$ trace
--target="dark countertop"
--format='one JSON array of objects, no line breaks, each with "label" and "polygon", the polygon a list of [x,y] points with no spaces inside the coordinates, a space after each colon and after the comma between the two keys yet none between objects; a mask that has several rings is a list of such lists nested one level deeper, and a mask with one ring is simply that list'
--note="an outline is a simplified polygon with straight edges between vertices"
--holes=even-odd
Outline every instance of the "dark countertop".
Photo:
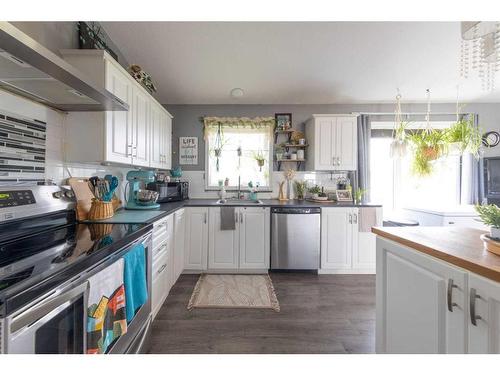
[{"label": "dark countertop", "polygon": [[298,200],[280,201],[277,199],[262,199],[263,204],[257,204],[253,203],[243,204],[240,202],[229,202],[222,205],[221,204],[217,204],[218,198],[211,198],[207,199],[191,199],[184,201],[165,203],[160,204],[159,210],[165,212],[149,222],[153,222],[176,211],[181,208],[186,207],[204,207],[208,206],[210,207],[235,206],[258,207],[298,207],[311,208],[322,207],[326,208],[343,207],[382,207],[382,205],[369,203],[363,204],[355,204],[351,202],[329,203],[318,203],[305,200],[302,201]]},{"label": "dark countertop", "polygon": [[[48,238],[40,239],[40,235],[23,238],[11,243],[2,244],[2,251],[12,253],[9,257],[17,256],[19,259],[10,264],[4,265],[6,274],[0,274],[0,317],[4,316],[24,305],[37,297],[72,278],[82,272],[98,264],[105,259],[117,253],[133,241],[145,234],[152,229],[152,225],[146,224],[72,224],[44,234]],[[54,247],[58,251],[47,251],[51,254],[40,251],[34,254],[38,259],[31,261],[31,254],[24,257],[21,249],[30,249],[41,241]],[[20,267],[14,270],[10,270],[11,267]],[[39,250],[43,250],[42,243]]]}]

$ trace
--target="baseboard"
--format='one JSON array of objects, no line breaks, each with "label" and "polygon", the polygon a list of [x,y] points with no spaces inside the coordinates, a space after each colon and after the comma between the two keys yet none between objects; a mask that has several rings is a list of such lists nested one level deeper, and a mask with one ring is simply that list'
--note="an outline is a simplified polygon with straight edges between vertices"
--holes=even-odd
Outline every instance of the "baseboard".
[{"label": "baseboard", "polygon": [[376,274],[375,269],[318,269],[318,274],[347,274]]}]

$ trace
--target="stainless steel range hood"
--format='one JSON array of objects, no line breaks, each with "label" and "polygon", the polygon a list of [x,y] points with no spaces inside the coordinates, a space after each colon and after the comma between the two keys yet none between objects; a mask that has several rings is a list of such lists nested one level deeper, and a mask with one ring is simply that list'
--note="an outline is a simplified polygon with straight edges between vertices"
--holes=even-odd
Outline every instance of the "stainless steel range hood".
[{"label": "stainless steel range hood", "polygon": [[13,92],[51,107],[64,111],[128,111],[128,105],[103,88],[96,85],[81,72],[58,56],[7,22],[0,21],[0,88]]}]

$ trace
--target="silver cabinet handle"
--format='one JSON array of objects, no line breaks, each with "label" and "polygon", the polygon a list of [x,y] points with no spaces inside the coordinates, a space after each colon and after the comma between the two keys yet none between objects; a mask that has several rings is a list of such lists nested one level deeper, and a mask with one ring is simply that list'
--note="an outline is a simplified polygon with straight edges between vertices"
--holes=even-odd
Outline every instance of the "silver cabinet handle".
[{"label": "silver cabinet handle", "polygon": [[448,280],[447,295],[447,306],[449,311],[452,312],[453,312],[453,307],[458,306],[457,303],[452,302],[452,296],[453,288],[458,288],[458,286],[454,284],[454,282],[452,278],[449,278]]},{"label": "silver cabinet handle", "polygon": [[204,213],[204,224],[208,223],[207,222],[207,213]]},{"label": "silver cabinet handle", "polygon": [[352,215],[353,214],[349,213],[349,223],[352,224]]},{"label": "silver cabinet handle", "polygon": [[132,152],[129,152],[129,149],[132,149],[132,144],[127,144],[126,151],[126,157],[131,156],[133,156]]},{"label": "silver cabinet handle", "polygon": [[157,275],[158,274],[162,273],[165,269],[167,265],[168,264],[163,264],[161,268],[157,271]]},{"label": "silver cabinet handle", "polygon": [[339,157],[337,157],[337,162],[338,164],[336,165],[340,166],[341,164],[341,158]]},{"label": "silver cabinet handle", "polygon": [[240,215],[239,213],[240,217],[240,223],[243,223],[243,215],[240,211]]},{"label": "silver cabinet handle", "polygon": [[239,213],[235,212],[235,223],[238,223],[238,214]]},{"label": "silver cabinet handle", "polygon": [[470,292],[470,316],[471,324],[475,326],[477,326],[477,320],[482,320],[481,316],[477,315],[476,316],[476,311],[475,307],[476,303],[475,304],[476,299],[477,299],[481,298],[479,294],[476,293],[476,289],[471,287]]},{"label": "silver cabinet handle", "polygon": [[358,223],[357,214],[353,214],[354,218],[354,224],[357,224]]},{"label": "silver cabinet handle", "polygon": [[138,158],[137,157],[137,146],[133,145],[135,146],[132,146],[132,150],[135,150],[135,155],[133,151],[132,153],[132,157]]}]

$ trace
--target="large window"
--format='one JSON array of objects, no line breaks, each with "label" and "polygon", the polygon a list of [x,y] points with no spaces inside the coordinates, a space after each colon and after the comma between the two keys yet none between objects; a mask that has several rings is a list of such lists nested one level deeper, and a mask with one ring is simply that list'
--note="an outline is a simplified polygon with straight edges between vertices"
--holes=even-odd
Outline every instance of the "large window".
[{"label": "large window", "polygon": [[[272,154],[272,126],[266,126],[239,126],[232,127],[226,126],[221,128],[211,127],[206,132],[206,189],[218,189],[221,183],[229,178],[229,189],[237,189],[239,179],[242,189],[246,189],[250,181],[254,186],[259,185],[259,190],[271,190]],[[264,159],[259,163],[257,159]]]},{"label": "large window", "polygon": [[[450,155],[434,162],[432,175],[425,177],[416,177],[411,172],[411,152],[405,158],[389,158],[390,151],[392,123],[382,122],[372,122],[372,134],[370,148],[371,200],[383,203],[385,213],[390,215],[393,211],[404,208],[454,207],[460,203],[461,179],[460,157]],[[430,125],[434,128],[444,128],[450,126],[450,122],[435,122]],[[415,128],[419,128],[420,124],[414,124]]]}]

